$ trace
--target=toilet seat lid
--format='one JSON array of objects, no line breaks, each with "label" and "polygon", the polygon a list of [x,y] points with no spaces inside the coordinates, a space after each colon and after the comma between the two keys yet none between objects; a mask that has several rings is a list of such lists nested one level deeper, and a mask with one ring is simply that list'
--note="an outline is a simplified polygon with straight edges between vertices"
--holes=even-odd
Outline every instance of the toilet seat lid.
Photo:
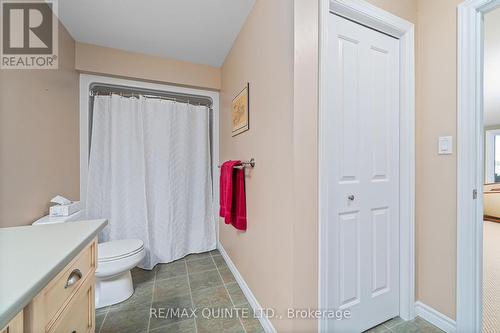
[{"label": "toilet seat lid", "polygon": [[132,255],[142,250],[144,246],[143,241],[138,239],[123,239],[125,240],[120,240],[104,242],[98,244],[98,261],[105,261],[114,260]]}]

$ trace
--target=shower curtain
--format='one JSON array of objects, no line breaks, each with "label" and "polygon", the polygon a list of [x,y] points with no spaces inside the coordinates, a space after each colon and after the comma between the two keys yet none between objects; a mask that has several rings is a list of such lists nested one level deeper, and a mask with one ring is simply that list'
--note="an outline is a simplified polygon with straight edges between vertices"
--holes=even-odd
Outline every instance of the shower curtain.
[{"label": "shower curtain", "polygon": [[87,218],[107,218],[109,223],[99,236],[99,241],[105,241],[135,238],[143,240],[147,255],[139,267],[151,269],[158,263],[167,263],[191,253],[207,251],[215,248],[215,221],[212,208],[212,191],[210,157],[209,111],[207,107],[151,98],[128,98],[114,95],[108,96],[94,96],[94,102],[86,206]]}]

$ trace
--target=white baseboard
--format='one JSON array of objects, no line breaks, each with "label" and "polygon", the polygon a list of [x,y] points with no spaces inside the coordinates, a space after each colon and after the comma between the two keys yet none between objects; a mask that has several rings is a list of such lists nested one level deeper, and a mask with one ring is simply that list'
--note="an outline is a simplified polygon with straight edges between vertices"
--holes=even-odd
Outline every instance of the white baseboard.
[{"label": "white baseboard", "polygon": [[[254,311],[258,311],[262,308],[252,292],[232,261],[225,250],[220,242],[218,244],[218,248],[220,252],[227,264],[230,270],[234,276],[238,284],[248,300],[250,305]],[[274,327],[271,322],[266,316],[261,316],[258,318],[266,333],[278,333]]]},{"label": "white baseboard", "polygon": [[448,333],[456,333],[456,322],[448,317],[427,305],[419,301],[415,302],[415,314],[420,317],[434,325],[444,331]]}]

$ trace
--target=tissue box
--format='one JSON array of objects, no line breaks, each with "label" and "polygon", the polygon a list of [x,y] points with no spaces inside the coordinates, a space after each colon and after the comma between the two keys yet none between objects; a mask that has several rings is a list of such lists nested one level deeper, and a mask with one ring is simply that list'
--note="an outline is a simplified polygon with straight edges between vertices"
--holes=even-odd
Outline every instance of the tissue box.
[{"label": "tissue box", "polygon": [[68,216],[73,214],[81,209],[80,201],[76,201],[69,204],[61,205],[55,205],[50,207],[49,210],[49,215],[52,217],[64,216]]}]

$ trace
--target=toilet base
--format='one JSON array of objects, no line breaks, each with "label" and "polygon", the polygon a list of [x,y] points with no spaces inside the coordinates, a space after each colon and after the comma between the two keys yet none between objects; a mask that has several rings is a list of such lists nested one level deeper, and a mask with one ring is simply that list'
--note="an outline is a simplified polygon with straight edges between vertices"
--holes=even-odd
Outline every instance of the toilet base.
[{"label": "toilet base", "polygon": [[100,308],[122,302],[129,298],[133,293],[134,291],[131,273],[129,269],[128,271],[114,276],[109,278],[103,279],[96,277],[95,298],[96,308]]}]

